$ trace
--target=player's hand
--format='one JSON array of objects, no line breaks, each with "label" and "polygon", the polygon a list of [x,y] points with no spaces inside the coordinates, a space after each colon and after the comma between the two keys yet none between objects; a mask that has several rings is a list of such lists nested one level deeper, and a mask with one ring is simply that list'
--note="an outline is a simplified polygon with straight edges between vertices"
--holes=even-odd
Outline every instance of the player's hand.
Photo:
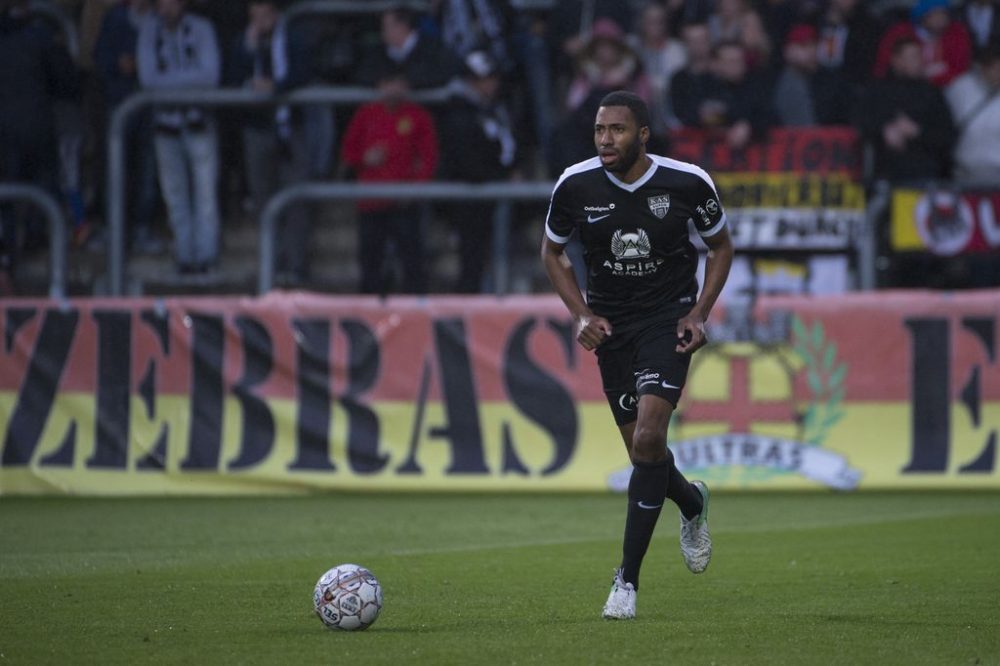
[{"label": "player's hand", "polygon": [[704,321],[700,316],[690,313],[678,321],[677,330],[677,336],[679,341],[676,347],[676,351],[680,353],[692,353],[703,346],[708,342]]},{"label": "player's hand", "polygon": [[612,328],[609,321],[604,318],[594,315],[582,315],[577,320],[577,332],[576,339],[579,344],[589,351],[596,349],[604,340],[612,334]]}]

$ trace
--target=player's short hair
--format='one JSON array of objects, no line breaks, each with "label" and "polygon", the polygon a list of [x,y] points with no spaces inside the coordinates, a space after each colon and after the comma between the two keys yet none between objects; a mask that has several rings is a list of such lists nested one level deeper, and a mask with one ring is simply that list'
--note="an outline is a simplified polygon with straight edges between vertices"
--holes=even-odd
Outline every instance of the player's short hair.
[{"label": "player's short hair", "polygon": [[628,91],[620,90],[607,94],[600,102],[600,107],[619,106],[628,107],[636,121],[639,128],[650,126],[650,116],[647,104],[641,97],[634,93]]}]

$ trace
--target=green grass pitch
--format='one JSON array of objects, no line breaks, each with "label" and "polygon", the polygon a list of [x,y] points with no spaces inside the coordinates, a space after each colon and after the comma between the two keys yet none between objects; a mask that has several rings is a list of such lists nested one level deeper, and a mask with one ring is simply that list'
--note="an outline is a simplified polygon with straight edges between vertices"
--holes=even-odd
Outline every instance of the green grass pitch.
[{"label": "green grass pitch", "polygon": [[[716,553],[706,574],[688,574],[678,550],[676,510],[665,510],[644,567],[636,621],[605,622],[600,615],[619,552],[625,498],[615,495],[508,495],[334,494],[284,498],[0,498],[0,664],[229,664],[670,664],[1000,664],[1000,493],[826,494],[715,494],[710,512]],[[327,568],[346,561],[364,564],[378,576],[386,592],[383,614],[369,631],[350,633],[328,631],[311,612],[312,585]]]}]

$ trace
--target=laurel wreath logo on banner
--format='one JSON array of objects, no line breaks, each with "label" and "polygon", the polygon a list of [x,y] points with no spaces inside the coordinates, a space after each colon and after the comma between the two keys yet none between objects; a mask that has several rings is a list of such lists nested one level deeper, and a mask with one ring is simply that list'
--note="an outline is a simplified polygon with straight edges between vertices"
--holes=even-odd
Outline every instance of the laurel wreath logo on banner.
[{"label": "laurel wreath logo on banner", "polygon": [[827,339],[822,324],[816,320],[810,330],[798,316],[793,316],[791,320],[793,338],[792,342],[793,348],[804,364],[807,381],[812,397],[802,417],[803,441],[813,445],[821,445],[834,425],[845,415],[842,406],[845,391],[844,384],[847,368],[845,364],[837,362],[837,347],[835,342]]},{"label": "laurel wreath logo on banner", "polygon": [[[710,434],[671,442],[670,446],[682,471],[695,473],[701,478],[732,487],[765,487],[776,477],[796,475],[834,489],[853,490],[860,483],[862,472],[851,467],[844,454],[823,447],[834,427],[847,415],[844,405],[847,364],[839,360],[837,343],[828,337],[822,323],[816,320],[809,325],[796,316],[791,316],[788,342],[783,346],[789,355],[799,360],[786,367],[791,379],[803,372],[810,396],[806,405],[796,410],[797,437],[791,438],[753,431]],[[610,474],[608,481],[610,489],[623,490],[627,487],[631,467]],[[774,353],[767,346],[758,346],[758,353]]]}]

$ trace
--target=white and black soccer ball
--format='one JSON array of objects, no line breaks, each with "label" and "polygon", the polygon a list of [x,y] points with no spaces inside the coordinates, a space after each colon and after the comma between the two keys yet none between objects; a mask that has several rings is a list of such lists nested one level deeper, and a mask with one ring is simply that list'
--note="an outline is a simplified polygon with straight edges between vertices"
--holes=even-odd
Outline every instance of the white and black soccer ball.
[{"label": "white and black soccer ball", "polygon": [[313,597],[314,609],[319,618],[328,628],[349,631],[366,629],[373,624],[380,614],[383,604],[383,595],[380,583],[368,569],[355,564],[342,564],[330,569],[322,575],[316,584]]}]

